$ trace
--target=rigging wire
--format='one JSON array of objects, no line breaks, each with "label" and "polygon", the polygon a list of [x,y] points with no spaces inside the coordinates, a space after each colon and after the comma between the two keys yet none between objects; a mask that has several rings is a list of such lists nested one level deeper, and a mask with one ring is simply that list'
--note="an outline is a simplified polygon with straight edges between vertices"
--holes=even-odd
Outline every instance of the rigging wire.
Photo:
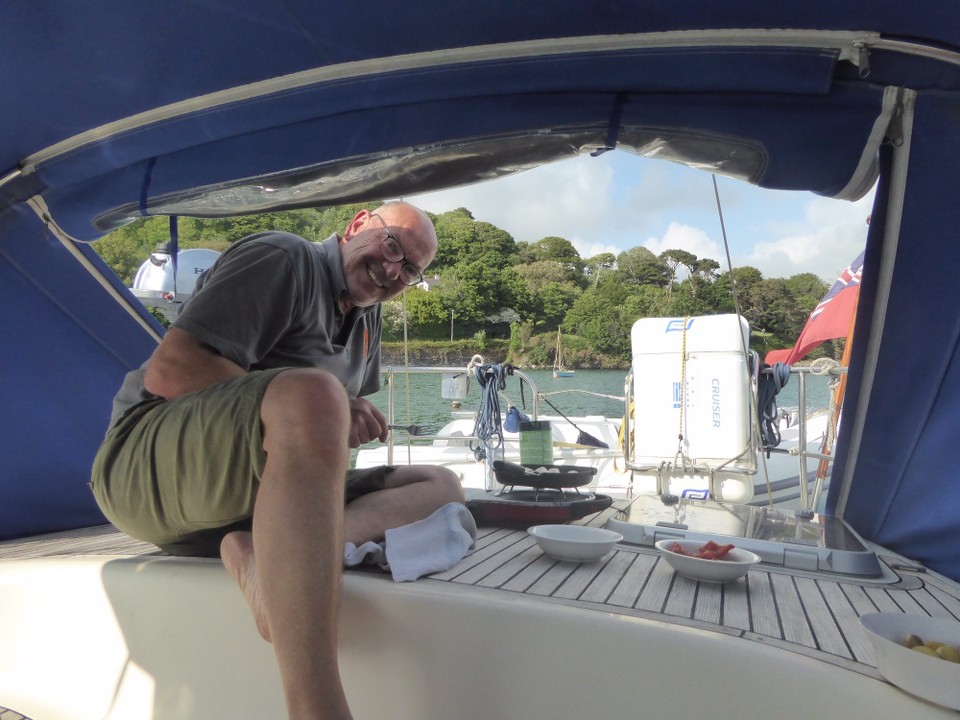
[{"label": "rigging wire", "polygon": [[[711,174],[712,181],[723,240],[734,308],[737,318],[742,317],[742,313],[737,290],[729,244],[718,187],[716,174]],[[763,453],[759,453],[766,485],[768,500],[770,506],[774,504],[768,469],[766,463],[766,458]],[[762,431],[758,411],[753,411],[753,433],[758,437],[762,437]],[[740,339],[742,351],[747,362],[747,367],[752,368],[750,352],[741,333]],[[758,398],[754,397],[755,403]],[[759,366],[757,370],[759,375]]]}]

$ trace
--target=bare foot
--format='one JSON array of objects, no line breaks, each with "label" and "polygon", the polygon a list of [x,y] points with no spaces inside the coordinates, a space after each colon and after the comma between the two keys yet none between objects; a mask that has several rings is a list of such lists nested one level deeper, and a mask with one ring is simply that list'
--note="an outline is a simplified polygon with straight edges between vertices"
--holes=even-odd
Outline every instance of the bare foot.
[{"label": "bare foot", "polygon": [[221,543],[221,555],[224,565],[239,586],[253,614],[259,632],[266,641],[272,642],[269,627],[261,606],[260,593],[257,578],[252,533],[244,531],[236,531],[226,535]]}]

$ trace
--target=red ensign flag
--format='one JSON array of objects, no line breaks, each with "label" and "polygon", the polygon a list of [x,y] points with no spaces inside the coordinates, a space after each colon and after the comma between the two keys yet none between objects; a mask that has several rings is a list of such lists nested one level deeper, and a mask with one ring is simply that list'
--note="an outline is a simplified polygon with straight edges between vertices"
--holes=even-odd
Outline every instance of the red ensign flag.
[{"label": "red ensign flag", "polygon": [[770,365],[780,362],[792,365],[813,349],[827,340],[847,336],[850,329],[858,295],[864,255],[862,251],[857,259],[844,270],[826,295],[812,312],[805,325],[793,349],[773,350],[766,355],[765,362]]}]

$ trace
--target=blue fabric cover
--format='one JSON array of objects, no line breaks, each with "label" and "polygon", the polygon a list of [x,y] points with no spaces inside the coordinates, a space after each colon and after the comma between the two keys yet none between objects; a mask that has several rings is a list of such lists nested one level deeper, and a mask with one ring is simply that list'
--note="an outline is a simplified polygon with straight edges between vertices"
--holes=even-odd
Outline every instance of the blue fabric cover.
[{"label": "blue fabric cover", "polygon": [[[882,177],[867,253],[845,419],[865,408],[863,442],[858,450],[841,434],[838,468],[829,500],[862,534],[959,578],[960,485],[951,479],[960,394],[958,275],[960,271],[960,204],[955,198],[960,157],[960,65],[873,48],[869,54],[869,74],[841,59],[830,43],[803,46],[700,47],[693,52],[662,48],[555,54],[549,51],[565,38],[692,30],[783,28],[872,32],[956,52],[960,45],[960,5],[953,0],[930,0],[917,7],[901,0],[816,0],[786,4],[743,0],[715,3],[687,0],[617,3],[547,0],[482,6],[467,0],[406,4],[377,0],[359,4],[290,0],[191,0],[175,4],[93,0],[82,3],[17,0],[5,4],[0,32],[0,286],[3,301],[0,394],[4,415],[0,485],[0,538],[99,522],[85,484],[90,463],[109,416],[111,399],[124,374],[146,358],[156,342],[140,323],[145,310],[122,287],[120,303],[104,288],[120,286],[88,247],[78,244],[71,252],[45,228],[46,214],[79,242],[100,237],[92,222],[102,212],[178,190],[416,146],[587,126],[604,138],[613,109],[622,99],[622,125],[731,136],[752,144],[765,154],[760,186],[836,194],[854,175],[888,86],[905,86],[918,91],[907,193],[890,305],[877,353],[877,381],[868,396],[861,384],[877,278],[888,175]],[[144,112],[297,73],[314,73],[303,86],[164,117],[144,125],[113,125]],[[472,46],[539,42],[541,50],[517,59],[497,51],[482,63],[461,61],[451,53]],[[105,131],[45,161],[36,154],[98,127]],[[845,455],[860,451],[853,477],[842,478]],[[404,178],[406,195],[429,182],[412,174]],[[840,480],[850,480],[849,496],[840,497]],[[410,60],[438,61],[432,66],[410,65]],[[25,204],[35,197],[39,214]]]}]

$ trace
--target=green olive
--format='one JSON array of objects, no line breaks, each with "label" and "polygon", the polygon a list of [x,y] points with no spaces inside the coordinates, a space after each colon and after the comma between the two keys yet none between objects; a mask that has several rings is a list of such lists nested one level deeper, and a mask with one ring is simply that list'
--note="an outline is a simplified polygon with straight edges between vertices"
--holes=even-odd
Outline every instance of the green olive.
[{"label": "green olive", "polygon": [[956,663],[960,662],[960,655],[954,647],[943,643],[936,651],[936,654],[941,658],[948,661]]},{"label": "green olive", "polygon": [[939,657],[934,650],[925,645],[918,645],[911,648],[911,649],[917,652],[933,657]]},{"label": "green olive", "polygon": [[913,648],[919,645],[923,645],[923,640],[918,636],[914,634],[908,634],[904,640],[904,645],[908,648]]}]

